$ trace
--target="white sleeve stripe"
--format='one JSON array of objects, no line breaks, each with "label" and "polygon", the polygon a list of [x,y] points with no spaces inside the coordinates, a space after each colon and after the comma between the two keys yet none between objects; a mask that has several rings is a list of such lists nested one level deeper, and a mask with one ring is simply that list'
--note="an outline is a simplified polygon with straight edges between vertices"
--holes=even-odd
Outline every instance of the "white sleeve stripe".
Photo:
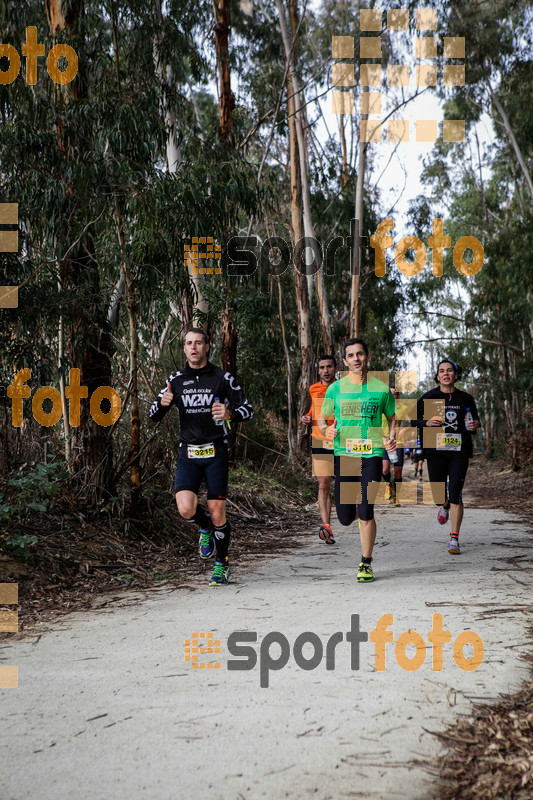
[{"label": "white sleeve stripe", "polygon": [[246,398],[243,404],[234,410],[241,415],[242,419],[252,418],[253,412]]}]

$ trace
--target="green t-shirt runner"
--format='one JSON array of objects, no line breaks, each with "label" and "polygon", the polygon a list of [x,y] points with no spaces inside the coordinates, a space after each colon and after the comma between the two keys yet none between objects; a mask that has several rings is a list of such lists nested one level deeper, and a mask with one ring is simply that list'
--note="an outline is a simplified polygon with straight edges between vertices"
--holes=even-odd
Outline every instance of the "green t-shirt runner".
[{"label": "green t-shirt runner", "polygon": [[377,456],[383,457],[384,452],[383,441],[382,414],[390,418],[395,412],[395,400],[387,385],[369,373],[367,382],[360,384],[352,382],[348,374],[328,387],[322,407],[322,414],[327,418],[334,414],[338,433],[334,441],[334,455],[349,455],[368,458]]}]

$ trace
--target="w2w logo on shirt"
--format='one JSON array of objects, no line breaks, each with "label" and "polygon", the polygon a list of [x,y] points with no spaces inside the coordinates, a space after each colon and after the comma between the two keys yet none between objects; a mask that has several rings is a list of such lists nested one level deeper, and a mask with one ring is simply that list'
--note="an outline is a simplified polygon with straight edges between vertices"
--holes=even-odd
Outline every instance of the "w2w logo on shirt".
[{"label": "w2w logo on shirt", "polygon": [[187,394],[182,397],[185,408],[190,407],[210,407],[212,403],[213,398],[213,394],[202,394],[199,393],[195,394]]}]

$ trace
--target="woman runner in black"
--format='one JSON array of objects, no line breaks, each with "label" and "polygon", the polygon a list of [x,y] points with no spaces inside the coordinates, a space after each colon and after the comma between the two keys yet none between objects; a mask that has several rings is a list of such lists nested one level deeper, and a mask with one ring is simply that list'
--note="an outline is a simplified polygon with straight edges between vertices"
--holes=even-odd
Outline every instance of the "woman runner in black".
[{"label": "woman runner in black", "polygon": [[[435,380],[439,384],[439,388],[432,389],[421,397],[417,406],[417,423],[419,427],[442,427],[442,432],[434,432],[431,438],[428,431],[421,431],[424,456],[427,460],[429,479],[433,487],[433,483],[445,483],[449,480],[448,495],[443,506],[439,508],[437,519],[440,524],[445,524],[450,514],[452,528],[448,550],[450,554],[460,554],[459,535],[463,514],[462,490],[467,472],[469,461],[473,454],[472,439],[471,433],[477,431],[480,426],[479,417],[474,398],[469,394],[455,387],[455,383],[460,377],[460,369],[453,361],[446,359],[439,363]],[[444,417],[435,414],[425,420],[424,401],[439,400],[444,402]]]}]

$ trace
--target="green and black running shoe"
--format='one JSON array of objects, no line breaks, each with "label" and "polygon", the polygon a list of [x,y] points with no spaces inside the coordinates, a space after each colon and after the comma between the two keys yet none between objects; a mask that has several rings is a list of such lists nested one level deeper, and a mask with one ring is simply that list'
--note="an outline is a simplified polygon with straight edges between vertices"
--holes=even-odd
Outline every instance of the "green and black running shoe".
[{"label": "green and black running shoe", "polygon": [[373,571],[371,565],[363,562],[361,562],[358,567],[357,580],[359,582],[370,582],[374,580]]},{"label": "green and black running shoe", "polygon": [[199,554],[202,559],[206,560],[212,557],[215,551],[215,540],[212,528],[206,529],[200,529],[198,547]]},{"label": "green and black running shoe", "polygon": [[230,569],[228,561],[226,559],[226,563],[215,561],[214,565],[213,574],[209,585],[212,586],[226,585],[229,581]]}]

